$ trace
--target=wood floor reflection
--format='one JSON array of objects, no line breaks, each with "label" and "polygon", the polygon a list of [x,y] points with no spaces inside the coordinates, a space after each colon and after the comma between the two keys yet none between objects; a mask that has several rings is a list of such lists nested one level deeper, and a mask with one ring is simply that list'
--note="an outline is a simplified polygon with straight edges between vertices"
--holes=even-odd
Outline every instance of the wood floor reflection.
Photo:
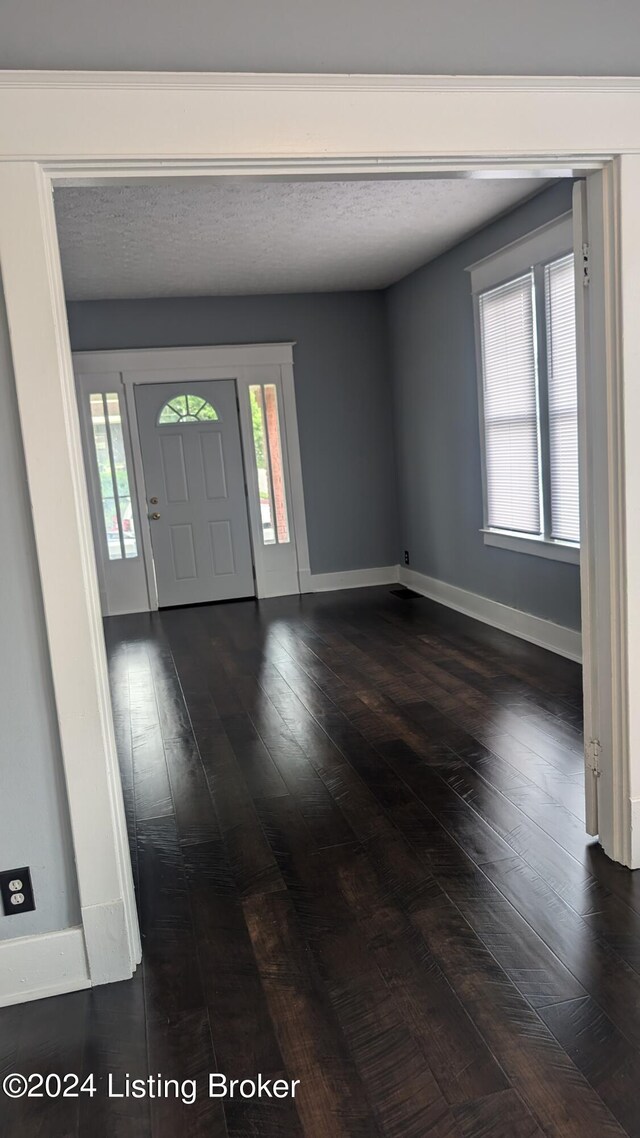
[{"label": "wood floor reflection", "polygon": [[[380,588],[252,603],[246,602],[111,619],[106,622],[113,701],[144,947],[144,962],[132,982],[1,1011],[2,1070],[95,1072],[101,1091],[91,1100],[1,1104],[10,1135],[229,1138],[429,1138],[593,1138],[640,1133],[640,879],[611,863],[584,834],[580,668],[431,604]],[[107,1072],[198,1079],[198,1101],[110,1099],[103,1093]],[[204,1091],[209,1070],[234,1078],[299,1079],[296,1097],[210,1100]]]}]

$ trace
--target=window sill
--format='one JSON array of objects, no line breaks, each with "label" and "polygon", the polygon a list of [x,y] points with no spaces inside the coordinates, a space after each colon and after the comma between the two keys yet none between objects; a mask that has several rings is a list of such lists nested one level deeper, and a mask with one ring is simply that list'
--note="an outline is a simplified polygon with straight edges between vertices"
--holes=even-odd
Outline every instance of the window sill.
[{"label": "window sill", "polygon": [[580,564],[580,547],[575,544],[495,530],[483,529],[482,532],[485,544],[495,547],[574,564]]}]

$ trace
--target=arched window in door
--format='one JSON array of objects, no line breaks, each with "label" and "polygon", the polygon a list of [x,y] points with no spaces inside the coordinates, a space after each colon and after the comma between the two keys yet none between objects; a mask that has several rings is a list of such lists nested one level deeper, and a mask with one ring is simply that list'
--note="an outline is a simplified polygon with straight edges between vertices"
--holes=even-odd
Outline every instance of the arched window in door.
[{"label": "arched window in door", "polygon": [[198,422],[216,421],[220,418],[212,404],[199,396],[191,394],[182,394],[173,397],[166,402],[160,412],[158,419],[158,425]]}]

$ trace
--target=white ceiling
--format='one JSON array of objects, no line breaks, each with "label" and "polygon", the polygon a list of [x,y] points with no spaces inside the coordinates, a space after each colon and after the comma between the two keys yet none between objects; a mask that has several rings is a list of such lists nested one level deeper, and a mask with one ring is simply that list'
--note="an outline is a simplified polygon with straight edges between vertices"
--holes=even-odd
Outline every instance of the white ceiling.
[{"label": "white ceiling", "polygon": [[388,286],[453,245],[479,227],[543,186],[536,180],[433,180],[264,182],[244,180],[202,183],[190,186],[150,185],[56,189],[55,200],[66,292],[69,300],[172,296],[253,294],[374,289]]}]

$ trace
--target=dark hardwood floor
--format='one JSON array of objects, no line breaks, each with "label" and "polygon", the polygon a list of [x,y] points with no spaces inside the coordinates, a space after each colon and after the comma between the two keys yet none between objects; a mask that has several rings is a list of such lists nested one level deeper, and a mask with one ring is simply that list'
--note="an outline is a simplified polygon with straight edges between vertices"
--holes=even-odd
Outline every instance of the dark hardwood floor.
[{"label": "dark hardwood floor", "polygon": [[[106,621],[116,725],[144,946],[143,964],[132,981],[1,1011],[1,1070],[95,1073],[99,1089],[94,1099],[0,1102],[8,1135],[182,1138],[445,1138],[599,1138],[640,1132],[640,879],[610,862],[584,834],[580,670],[577,666],[433,605],[380,589],[183,609]],[[197,1078],[198,1100],[107,1098],[106,1077]],[[299,1079],[295,1098],[208,1099],[205,1075],[211,1071],[235,1078]]]}]

